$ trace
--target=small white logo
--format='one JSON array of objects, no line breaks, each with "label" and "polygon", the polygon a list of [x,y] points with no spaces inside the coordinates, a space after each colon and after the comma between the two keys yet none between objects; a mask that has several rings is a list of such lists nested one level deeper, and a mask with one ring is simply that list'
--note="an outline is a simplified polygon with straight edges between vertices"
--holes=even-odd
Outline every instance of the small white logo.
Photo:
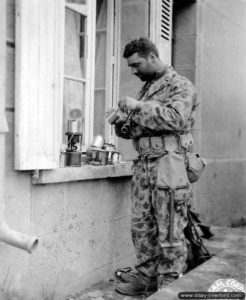
[{"label": "small white logo", "polygon": [[244,285],[234,279],[218,279],[212,284],[208,290],[208,292],[243,292],[245,293]]}]

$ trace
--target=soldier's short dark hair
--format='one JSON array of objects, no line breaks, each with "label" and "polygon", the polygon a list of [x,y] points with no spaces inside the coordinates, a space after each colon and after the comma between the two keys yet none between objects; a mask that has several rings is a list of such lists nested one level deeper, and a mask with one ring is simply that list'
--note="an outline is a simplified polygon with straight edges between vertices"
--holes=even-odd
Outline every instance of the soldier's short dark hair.
[{"label": "soldier's short dark hair", "polygon": [[147,58],[148,55],[152,52],[158,57],[159,57],[159,53],[157,48],[153,42],[147,38],[143,37],[138,38],[140,39],[135,39],[128,43],[125,47],[123,55],[124,58],[128,58],[129,57],[135,53],[137,53],[142,57]]}]

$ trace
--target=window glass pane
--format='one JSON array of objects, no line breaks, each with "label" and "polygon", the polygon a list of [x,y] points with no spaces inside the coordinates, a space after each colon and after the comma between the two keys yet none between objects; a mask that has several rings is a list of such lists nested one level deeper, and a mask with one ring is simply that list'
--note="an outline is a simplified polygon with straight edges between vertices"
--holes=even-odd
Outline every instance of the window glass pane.
[{"label": "window glass pane", "polygon": [[107,26],[107,0],[97,0],[96,7],[97,11],[96,22],[96,28],[99,29],[105,29]]},{"label": "window glass pane", "polygon": [[[64,95],[63,116],[63,144],[67,144],[67,137],[65,134],[67,130],[67,121],[70,119],[77,119],[81,121],[82,127],[82,133],[84,137],[84,122],[85,118],[84,114],[85,108],[84,110],[85,105],[84,101],[85,89],[85,84],[81,82],[73,81],[64,79]],[[84,145],[84,140],[82,144]]]},{"label": "window glass pane", "polygon": [[85,65],[85,39],[86,21],[86,17],[85,17],[78,13],[66,8],[65,25],[65,41],[64,64],[65,62],[64,68],[64,72],[65,76],[72,76],[78,78],[85,78],[86,74]]},{"label": "window glass pane", "polygon": [[95,88],[100,88],[105,87],[106,79],[106,32],[97,32],[96,35],[96,51],[95,56],[96,54],[95,71]]},{"label": "window glass pane", "polygon": [[105,90],[101,89],[103,90],[97,90],[95,91],[95,95],[94,116],[95,121],[94,124],[94,135],[95,135],[99,134],[104,136],[105,122],[104,118],[105,104]]},{"label": "window glass pane", "polygon": [[[96,43],[95,56],[96,54],[95,63],[95,94],[94,117],[95,115],[94,122],[94,134],[100,134],[104,135],[104,127],[105,127],[104,123],[105,101],[106,79],[106,45],[107,25],[107,0],[97,0],[96,5],[97,3],[96,27]],[[109,77],[107,80],[112,80]]]}]

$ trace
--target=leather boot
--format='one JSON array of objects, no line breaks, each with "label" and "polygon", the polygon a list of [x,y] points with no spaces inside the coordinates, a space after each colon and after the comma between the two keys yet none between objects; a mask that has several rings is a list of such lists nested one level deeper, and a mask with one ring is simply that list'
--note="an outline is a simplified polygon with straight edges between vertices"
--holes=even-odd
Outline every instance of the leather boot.
[{"label": "leather boot", "polygon": [[134,272],[132,269],[133,268],[128,267],[130,268],[125,268],[117,269],[115,273],[115,277],[119,280],[123,282],[133,282],[137,279],[136,278],[139,274],[139,272],[137,271]]},{"label": "leather boot", "polygon": [[159,275],[158,278],[158,287],[159,289],[163,288],[168,285],[180,277],[179,276],[177,273],[171,273],[169,274]]},{"label": "leather boot", "polygon": [[120,293],[126,295],[132,296],[139,295],[143,295],[148,296],[158,290],[158,288],[157,277],[149,277],[144,274],[140,272],[137,274],[128,275],[128,280],[129,278],[130,282],[121,282],[117,283],[115,290]]}]

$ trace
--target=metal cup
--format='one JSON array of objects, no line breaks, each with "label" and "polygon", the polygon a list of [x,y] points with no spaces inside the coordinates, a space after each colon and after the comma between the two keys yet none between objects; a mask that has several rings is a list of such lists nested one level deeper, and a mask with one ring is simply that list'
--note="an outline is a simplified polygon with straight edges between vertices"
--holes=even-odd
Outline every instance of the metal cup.
[{"label": "metal cup", "polygon": [[94,137],[92,142],[91,147],[102,148],[102,147],[104,144],[104,139],[102,135],[98,135]]}]

